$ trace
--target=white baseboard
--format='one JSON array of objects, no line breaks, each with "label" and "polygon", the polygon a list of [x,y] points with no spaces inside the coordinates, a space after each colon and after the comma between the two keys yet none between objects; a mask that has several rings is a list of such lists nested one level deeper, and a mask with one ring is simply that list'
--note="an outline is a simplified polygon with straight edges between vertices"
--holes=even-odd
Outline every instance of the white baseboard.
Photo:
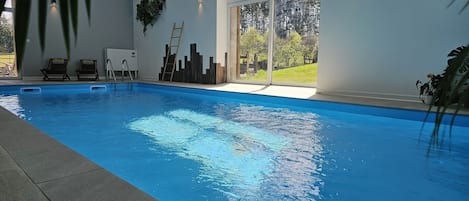
[{"label": "white baseboard", "polygon": [[[43,76],[24,76],[23,75],[22,80],[27,81],[41,81],[43,80]],[[106,76],[99,76],[99,81],[106,81]],[[70,76],[71,80],[73,81],[77,81],[77,77],[75,76]],[[128,79],[127,77],[126,80]]]},{"label": "white baseboard", "polygon": [[38,81],[43,80],[43,76],[24,76],[23,75],[22,80],[29,81]]},{"label": "white baseboard", "polygon": [[337,90],[333,91],[323,90],[318,88],[318,89],[317,93],[321,94],[339,96],[357,97],[364,98],[382,99],[385,100],[393,100],[411,102],[421,102],[421,101],[417,95],[398,94],[388,93],[369,92],[365,91],[359,91]]}]

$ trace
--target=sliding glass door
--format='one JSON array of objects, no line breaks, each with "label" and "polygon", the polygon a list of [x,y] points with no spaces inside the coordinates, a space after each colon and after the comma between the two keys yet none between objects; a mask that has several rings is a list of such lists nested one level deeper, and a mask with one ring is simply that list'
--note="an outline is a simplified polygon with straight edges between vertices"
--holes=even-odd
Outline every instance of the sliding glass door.
[{"label": "sliding glass door", "polygon": [[5,78],[17,78],[18,76],[16,65],[16,57],[14,45],[14,32],[13,17],[12,0],[7,0],[5,3],[5,8],[0,17],[0,79]]},{"label": "sliding glass door", "polygon": [[270,35],[269,32],[270,23],[269,18],[269,2],[265,1],[251,3],[230,7],[230,25],[231,31],[230,40],[232,56],[230,59],[231,73],[232,80],[253,82],[258,83],[265,83],[267,79],[268,44]]},{"label": "sliding glass door", "polygon": [[239,1],[238,5],[230,5],[230,77],[230,81],[269,84],[298,85],[314,86],[316,82],[319,27],[319,17],[320,7],[319,0],[270,0],[266,1]]},{"label": "sliding glass door", "polygon": [[273,65],[272,82],[299,85],[313,85],[316,83],[318,38],[319,34],[319,0],[290,0],[288,1],[276,1],[274,24],[275,28],[274,44]]}]

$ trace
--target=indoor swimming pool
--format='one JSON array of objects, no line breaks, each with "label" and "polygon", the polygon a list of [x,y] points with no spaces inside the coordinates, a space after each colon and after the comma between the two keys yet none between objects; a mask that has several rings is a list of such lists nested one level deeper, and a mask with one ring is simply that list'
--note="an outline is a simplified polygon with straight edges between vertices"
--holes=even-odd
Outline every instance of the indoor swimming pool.
[{"label": "indoor swimming pool", "polygon": [[429,201],[446,200],[461,201],[469,199],[469,137],[468,116],[460,116],[456,120],[451,139],[445,140],[441,147],[435,147],[428,153],[432,123],[425,124],[421,135],[422,122],[425,112],[316,101],[197,89],[141,83],[123,83],[119,84],[98,84],[7,86],[0,86],[0,105],[67,146],[157,199],[163,200],[400,200]]}]

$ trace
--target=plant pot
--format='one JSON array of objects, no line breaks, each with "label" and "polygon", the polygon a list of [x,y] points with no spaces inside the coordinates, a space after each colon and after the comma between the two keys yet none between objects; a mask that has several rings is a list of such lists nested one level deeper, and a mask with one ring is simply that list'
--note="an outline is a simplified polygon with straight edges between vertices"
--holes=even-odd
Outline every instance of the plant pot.
[{"label": "plant pot", "polygon": [[422,102],[425,104],[431,104],[433,99],[433,96],[431,95],[425,95],[427,96],[422,96]]},{"label": "plant pot", "polygon": [[467,108],[469,108],[469,98],[467,98],[464,103],[464,107]]}]

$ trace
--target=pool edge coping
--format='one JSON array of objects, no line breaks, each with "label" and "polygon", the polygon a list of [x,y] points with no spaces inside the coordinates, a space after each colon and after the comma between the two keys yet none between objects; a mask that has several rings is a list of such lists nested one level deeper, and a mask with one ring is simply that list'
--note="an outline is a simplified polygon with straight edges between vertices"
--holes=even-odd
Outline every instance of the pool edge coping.
[{"label": "pool edge coping", "polygon": [[[345,96],[322,94],[315,94],[316,98],[311,97],[307,98],[291,97],[285,96],[264,94],[248,92],[230,91],[208,88],[201,88],[197,86],[175,85],[168,83],[160,83],[152,82],[140,81],[134,83],[140,83],[147,84],[158,85],[166,87],[171,87],[188,89],[205,90],[224,93],[234,94],[249,95],[265,97],[271,97],[285,99],[289,99],[301,101],[307,101],[328,103],[335,104],[342,104],[358,106],[373,108],[384,109],[400,110],[414,112],[428,112],[428,105],[417,102],[412,102],[401,100],[382,99],[369,97],[370,98],[361,97]],[[422,105],[424,107],[401,107],[393,105],[377,104],[368,104],[360,101],[361,100],[373,100],[373,102],[378,102],[382,101],[389,102],[397,102],[401,103],[410,104]],[[461,108],[458,115],[464,116],[469,118],[469,109]],[[449,108],[445,113],[451,115],[454,110],[453,108]],[[436,112],[436,106],[433,106],[431,112]],[[343,98],[346,100],[340,100],[336,98]],[[357,101],[351,101],[350,98],[355,100],[359,100]],[[324,97],[335,97],[331,99]]]}]

